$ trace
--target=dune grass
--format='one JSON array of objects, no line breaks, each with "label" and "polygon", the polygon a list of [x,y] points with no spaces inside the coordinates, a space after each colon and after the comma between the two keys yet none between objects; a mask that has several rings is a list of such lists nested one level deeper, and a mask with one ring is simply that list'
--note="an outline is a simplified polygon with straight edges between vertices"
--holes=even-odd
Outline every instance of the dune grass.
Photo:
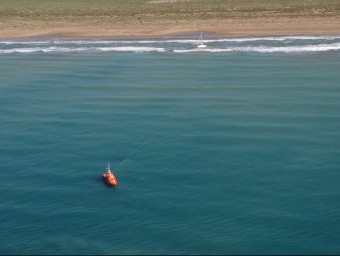
[{"label": "dune grass", "polygon": [[340,0],[0,0],[0,37],[27,37],[27,36],[56,34],[67,37],[88,36],[114,36],[129,37],[134,36],[155,37],[164,35],[185,34],[202,30],[221,35],[235,36],[262,34],[299,34],[304,33],[315,34],[326,33],[339,34]]},{"label": "dune grass", "polygon": [[172,19],[185,20],[192,20],[237,18],[242,19],[256,17],[271,17],[275,16],[286,17],[338,17],[340,13],[340,0],[0,0],[0,19],[19,18],[29,20],[60,20],[58,19],[78,21],[86,19],[98,19],[126,21],[152,21]]}]

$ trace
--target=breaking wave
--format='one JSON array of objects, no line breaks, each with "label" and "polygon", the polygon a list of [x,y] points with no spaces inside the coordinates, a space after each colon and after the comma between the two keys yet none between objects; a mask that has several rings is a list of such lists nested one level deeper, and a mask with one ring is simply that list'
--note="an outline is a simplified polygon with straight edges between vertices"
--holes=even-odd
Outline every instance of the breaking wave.
[{"label": "breaking wave", "polygon": [[277,47],[265,46],[248,46],[240,47],[218,48],[212,48],[198,49],[178,50],[174,50],[174,52],[179,53],[202,52],[248,52],[271,53],[292,53],[315,52],[321,52],[335,50],[340,50],[340,43],[333,44],[310,45],[300,46],[281,46]]},{"label": "breaking wave", "polygon": [[202,40],[207,44],[207,48],[199,49],[196,48],[197,40],[191,39],[148,40],[53,40],[40,40],[36,41],[20,40],[4,40],[0,41],[0,55],[17,54],[31,54],[48,53],[52,54],[71,53],[81,53],[85,54],[103,52],[127,52],[144,53],[142,52],[175,53],[179,54],[200,52],[213,53],[242,52],[271,53],[294,53],[315,52],[336,51],[340,50],[340,35],[332,36],[295,36],[261,37],[233,38],[217,38]]},{"label": "breaking wave", "polygon": [[74,48],[70,47],[71,48],[65,47],[57,47],[51,46],[53,47],[47,47],[25,48],[20,48],[4,49],[0,49],[0,54],[23,53],[80,53],[103,52],[110,52],[114,51],[131,52],[164,52],[165,50],[164,48],[146,47],[93,47],[89,48],[83,47]]}]

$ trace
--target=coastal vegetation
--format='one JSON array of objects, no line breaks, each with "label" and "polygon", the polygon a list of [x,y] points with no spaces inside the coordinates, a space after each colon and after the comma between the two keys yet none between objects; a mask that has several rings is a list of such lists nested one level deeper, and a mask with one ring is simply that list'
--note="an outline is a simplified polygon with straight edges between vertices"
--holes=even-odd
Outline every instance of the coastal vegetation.
[{"label": "coastal vegetation", "polygon": [[[314,26],[316,19],[323,19],[323,28],[331,27],[333,32],[339,27],[340,7],[340,0],[198,0],[78,0],[0,0],[0,36],[4,37],[16,34],[22,34],[29,31],[55,30],[64,31],[96,31],[105,29],[112,34],[112,30],[121,32],[129,30],[128,35],[139,33],[147,34],[151,31],[164,31],[173,28],[179,31],[201,29],[213,32],[224,31],[225,27],[219,27],[224,23],[230,30],[234,23],[244,23],[255,24],[251,21],[257,18],[259,26],[277,23],[279,29],[283,24],[287,24],[287,19],[299,19],[290,24],[292,28],[301,23],[301,19],[310,22],[304,26]],[[332,24],[328,23],[332,19]],[[239,27],[234,28],[238,31]]]},{"label": "coastal vegetation", "polygon": [[175,19],[180,20],[215,19],[236,18],[240,19],[256,17],[270,17],[274,16],[287,17],[325,17],[339,16],[340,12],[340,1],[336,0],[231,0],[90,0],[1,0],[0,16],[2,20],[7,19],[19,18],[25,20],[61,20],[59,19],[74,21],[84,20],[119,21],[135,21],[139,22],[160,20]]}]

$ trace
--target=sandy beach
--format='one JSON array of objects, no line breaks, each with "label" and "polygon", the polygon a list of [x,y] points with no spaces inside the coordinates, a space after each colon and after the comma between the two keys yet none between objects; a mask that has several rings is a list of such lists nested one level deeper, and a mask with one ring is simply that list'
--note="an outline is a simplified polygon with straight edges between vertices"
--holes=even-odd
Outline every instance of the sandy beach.
[{"label": "sandy beach", "polygon": [[[132,255],[198,255],[340,255],[340,71],[340,0],[0,0],[0,255]],[[109,182],[105,178],[108,162],[117,181]]]},{"label": "sandy beach", "polygon": [[170,21],[164,21],[157,23],[134,24],[96,25],[87,24],[87,22],[73,23],[61,22],[57,24],[50,23],[48,27],[38,22],[28,22],[23,25],[14,25],[14,27],[7,24],[1,25],[0,38],[25,38],[41,36],[56,36],[67,39],[96,38],[123,38],[164,38],[169,37],[174,38],[182,36],[187,37],[196,36],[198,32],[203,31],[206,37],[233,37],[256,36],[279,35],[315,35],[340,34],[340,23],[339,19],[331,18],[313,18],[308,19],[292,18],[282,18],[278,20],[267,18],[260,18],[248,20],[206,20],[203,22],[196,22],[194,23],[185,21],[174,23]]},{"label": "sandy beach", "polygon": [[47,5],[55,2],[42,0],[32,1],[15,0],[11,2],[6,1],[0,12],[0,38],[28,38],[40,36],[55,36],[66,39],[100,38],[104,39],[117,38],[159,38],[196,37],[199,32],[203,31],[206,37],[232,37],[282,35],[329,35],[340,34],[340,3],[331,0],[327,0],[323,3],[315,0],[303,1],[298,1],[293,5],[280,0],[270,1],[266,0],[255,6],[248,0],[241,3],[234,0],[224,1],[211,0],[207,1],[176,1],[172,0],[154,1],[134,2],[130,0],[123,4],[112,1],[105,2],[107,6],[95,1],[89,6],[79,1],[74,5],[70,4],[75,1],[64,2],[62,6]]}]

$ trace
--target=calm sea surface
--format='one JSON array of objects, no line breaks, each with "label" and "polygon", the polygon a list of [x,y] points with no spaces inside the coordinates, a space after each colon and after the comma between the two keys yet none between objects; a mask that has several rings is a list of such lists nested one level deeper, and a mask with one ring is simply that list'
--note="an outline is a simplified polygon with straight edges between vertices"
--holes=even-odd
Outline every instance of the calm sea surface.
[{"label": "calm sea surface", "polygon": [[[340,36],[323,37],[279,37],[206,40],[207,49],[196,50],[196,40],[131,41],[66,41],[52,40],[20,41],[0,40],[0,254],[340,254]],[[116,189],[105,185],[101,177],[109,160],[119,183]]]}]

